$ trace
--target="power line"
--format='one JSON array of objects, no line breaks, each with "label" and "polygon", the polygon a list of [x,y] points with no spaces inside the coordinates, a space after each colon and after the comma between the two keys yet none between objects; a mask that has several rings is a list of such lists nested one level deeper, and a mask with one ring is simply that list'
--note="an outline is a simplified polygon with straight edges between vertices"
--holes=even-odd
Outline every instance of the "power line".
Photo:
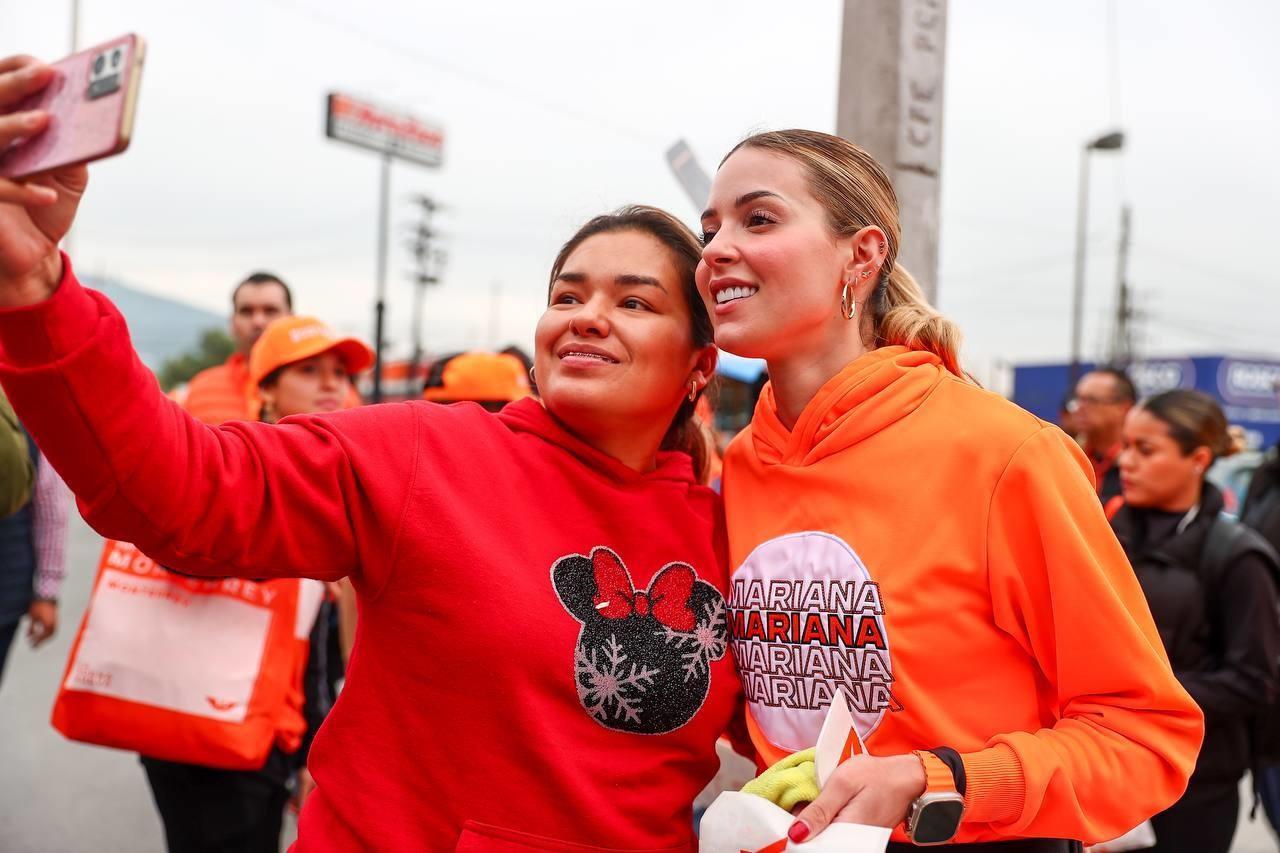
[{"label": "power line", "polygon": [[537,90],[516,85],[452,63],[363,28],[357,24],[283,0],[268,0],[272,5],[311,19],[339,31],[345,36],[354,36],[370,44],[420,64],[440,70],[476,85],[505,94],[522,103],[533,103],[545,109],[586,124],[607,129],[618,135],[649,147],[664,145],[661,138],[616,120],[587,113],[566,104],[547,98]]},{"label": "power line", "polygon": [[[1272,340],[1272,329],[1228,324],[1205,323],[1203,319],[1190,317],[1162,310],[1147,312],[1142,315],[1144,320],[1207,340],[1212,340],[1217,346],[1237,344],[1242,337],[1257,336]],[[1267,348],[1274,350],[1275,346],[1273,342]]]},{"label": "power line", "polygon": [[[1120,41],[1119,0],[1107,0],[1107,58],[1108,78],[1107,82],[1111,127],[1123,127],[1121,74],[1120,65]],[[1123,201],[1127,200],[1124,158],[1120,157],[1115,164],[1116,194]]]},{"label": "power line", "polygon": [[1121,83],[1119,65],[1119,19],[1118,0],[1108,0],[1108,20],[1107,24],[1108,38],[1108,76],[1111,126],[1116,127],[1122,126],[1121,115]]},{"label": "power line", "polygon": [[1211,266],[1198,259],[1190,257],[1169,249],[1144,242],[1136,248],[1172,263],[1176,263],[1180,269],[1186,269],[1210,277],[1214,283],[1230,283],[1253,288],[1268,288],[1280,283],[1274,280],[1269,282],[1235,270],[1225,270],[1216,264]]}]

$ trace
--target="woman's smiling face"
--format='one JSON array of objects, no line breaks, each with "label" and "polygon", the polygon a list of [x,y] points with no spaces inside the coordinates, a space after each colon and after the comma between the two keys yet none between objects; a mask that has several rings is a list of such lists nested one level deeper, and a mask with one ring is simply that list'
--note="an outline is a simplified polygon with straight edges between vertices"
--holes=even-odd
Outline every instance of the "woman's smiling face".
[{"label": "woman's smiling face", "polygon": [[826,210],[812,194],[801,165],[787,156],[745,146],[729,156],[714,179],[708,207],[702,218],[705,248],[697,272],[697,286],[714,319],[716,344],[737,355],[769,359],[784,358],[793,347],[823,338],[839,311],[840,288],[852,256],[851,248],[832,234]]},{"label": "woman's smiling face", "polygon": [[569,255],[552,286],[548,305],[535,331],[535,367],[538,389],[547,409],[579,433],[589,435],[639,424],[668,426],[689,390],[689,380],[702,350],[693,344],[691,312],[672,253],[655,237],[634,229],[597,234],[586,239]]}]

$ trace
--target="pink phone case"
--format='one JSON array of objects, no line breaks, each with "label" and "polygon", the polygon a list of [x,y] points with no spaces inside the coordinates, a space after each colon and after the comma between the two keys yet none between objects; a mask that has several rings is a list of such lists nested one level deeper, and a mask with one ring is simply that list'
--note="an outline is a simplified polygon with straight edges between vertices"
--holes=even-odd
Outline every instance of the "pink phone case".
[{"label": "pink phone case", "polygon": [[56,76],[45,89],[17,105],[12,112],[40,109],[50,113],[50,123],[45,131],[0,153],[0,177],[19,178],[72,164],[91,161],[122,152],[129,144],[144,48],[144,41],[132,33],[68,57],[55,64]]}]

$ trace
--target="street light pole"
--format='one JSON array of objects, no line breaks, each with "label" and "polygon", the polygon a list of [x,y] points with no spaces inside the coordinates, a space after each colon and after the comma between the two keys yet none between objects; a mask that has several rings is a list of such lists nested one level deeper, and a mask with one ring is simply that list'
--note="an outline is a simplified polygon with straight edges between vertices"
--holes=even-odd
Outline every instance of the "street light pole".
[{"label": "street light pole", "polygon": [[1084,304],[1090,156],[1093,151],[1122,150],[1124,139],[1123,132],[1115,131],[1092,140],[1083,147],[1080,162],[1072,308],[1071,337],[1071,348],[1068,392],[1073,390],[1080,375]]},{"label": "street light pole", "polygon": [[1078,195],[1072,309],[1070,364],[1069,389],[1073,389],[1079,378],[1081,354],[1084,290],[1089,178],[1090,148],[1086,146],[1081,152]]}]

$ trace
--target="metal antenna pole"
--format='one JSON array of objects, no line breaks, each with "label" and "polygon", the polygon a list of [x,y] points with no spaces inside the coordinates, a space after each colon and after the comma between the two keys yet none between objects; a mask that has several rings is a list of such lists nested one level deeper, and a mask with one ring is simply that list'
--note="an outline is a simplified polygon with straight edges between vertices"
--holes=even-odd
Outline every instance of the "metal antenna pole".
[{"label": "metal antenna pole", "polygon": [[426,288],[439,280],[433,268],[440,266],[432,248],[432,241],[435,235],[431,226],[432,216],[436,208],[434,200],[422,194],[414,199],[421,209],[421,219],[415,231],[415,237],[410,245],[417,267],[413,276],[414,294],[412,313],[412,354],[408,375],[408,385],[416,392],[421,392],[417,385],[419,369],[424,355],[424,345],[422,337],[423,314]]},{"label": "metal antenna pole", "polygon": [[377,271],[375,318],[375,361],[372,392],[372,402],[376,404],[382,402],[383,396],[382,389],[384,358],[384,338],[387,250],[391,157],[390,153],[382,156],[378,228]]}]

